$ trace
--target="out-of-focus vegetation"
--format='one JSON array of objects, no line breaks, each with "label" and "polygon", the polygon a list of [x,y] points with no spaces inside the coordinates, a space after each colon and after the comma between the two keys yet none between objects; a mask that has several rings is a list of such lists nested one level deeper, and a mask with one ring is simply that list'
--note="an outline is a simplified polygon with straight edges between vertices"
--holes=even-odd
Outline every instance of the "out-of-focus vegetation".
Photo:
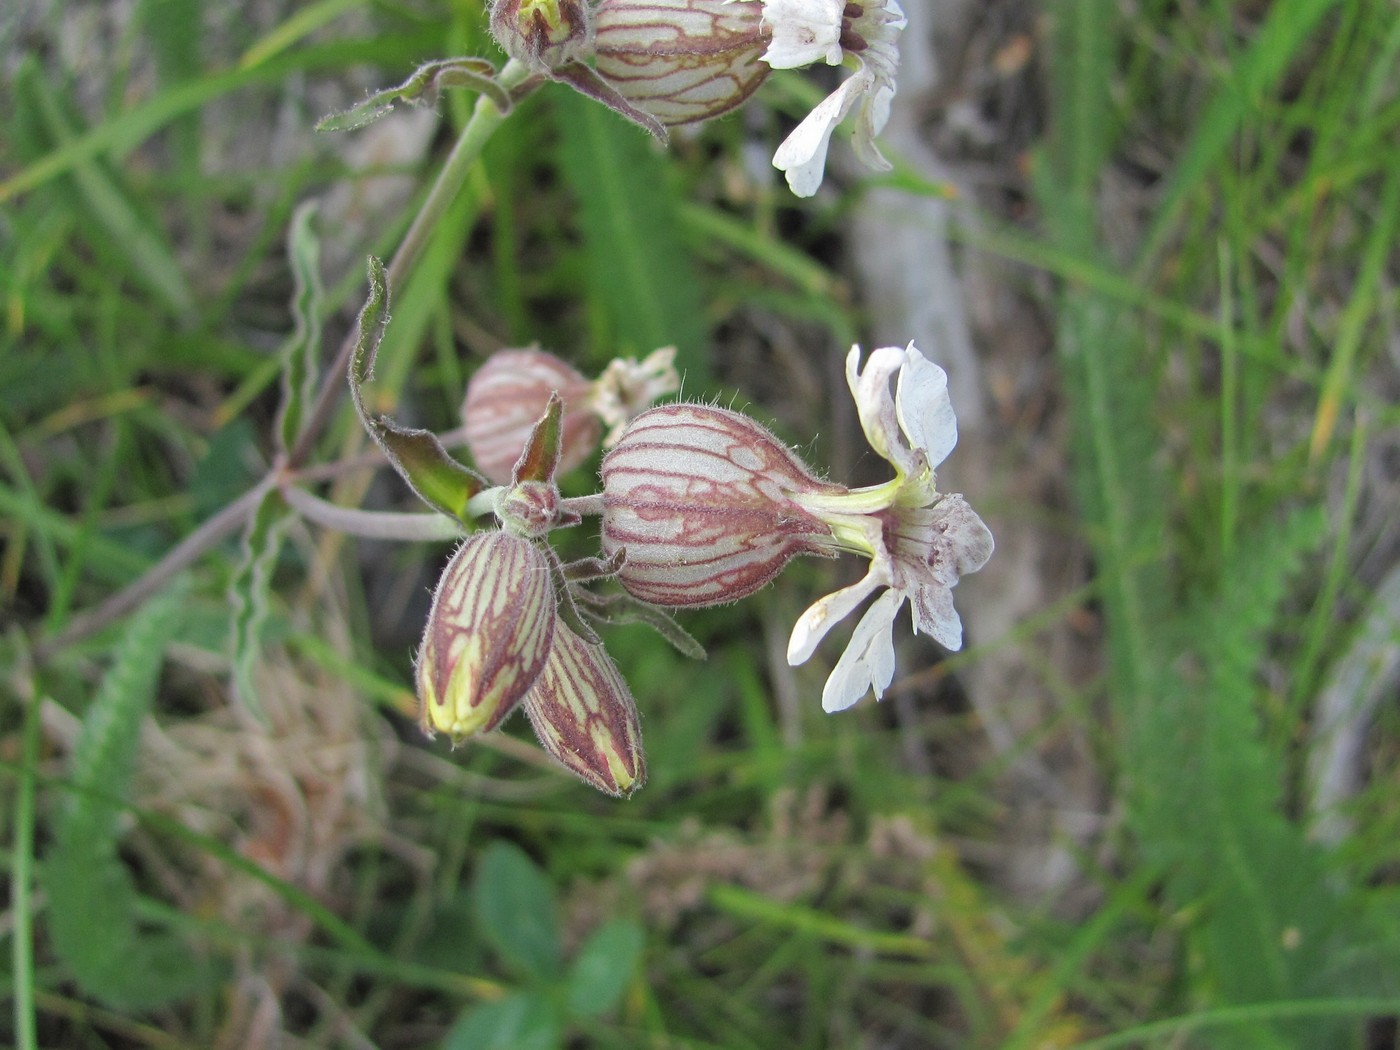
[{"label": "out-of-focus vegetation", "polygon": [[[1084,574],[1036,615],[944,662],[926,642],[905,643],[893,697],[834,718],[820,713],[821,667],[786,668],[781,653],[795,615],[852,565],[804,564],[743,605],[682,617],[711,653],[697,665],[637,627],[607,635],[642,710],[651,782],[626,803],[600,797],[549,765],[521,722],[453,753],[414,726],[410,662],[446,544],[386,545],[285,523],[253,662],[230,661],[231,584],[245,555],[231,538],[139,610],[70,645],[50,642],[261,478],[272,451],[282,351],[295,337],[288,235],[298,204],[314,198],[325,293],[314,301],[330,352],[360,308],[365,254],[390,255],[472,99],[446,93],[439,118],[404,110],[363,131],[316,136],[312,124],[436,56],[496,53],[474,2],[35,3],[0,14],[5,126],[0,135],[0,774],[6,898],[0,1043],[49,1047],[951,1047],[1390,1047],[1400,1040],[1400,729],[1394,708],[1400,625],[1400,256],[1400,12],[1384,1],[1279,0],[1273,4],[991,4],[978,32],[1005,47],[952,73],[1016,78],[1021,109],[981,114],[1026,145],[984,159],[996,191],[961,202],[960,244],[1002,266],[1058,391],[996,390],[999,476],[950,475],[992,524],[1037,518]],[[844,239],[863,186],[797,203],[765,161],[812,91],[790,74],[776,77],[745,110],[657,152],[639,130],[564,89],[540,91],[499,130],[396,301],[376,375],[376,408],[439,431],[453,429],[467,376],[491,349],[537,341],[593,372],[614,356],[677,343],[688,395],[750,405],[817,461],[841,440],[834,362],[870,329]],[[1019,651],[1056,708],[1006,748],[989,748],[963,684],[980,660]],[[413,509],[398,478],[370,467],[338,476],[326,495],[345,505]],[[1040,442],[1062,463],[1074,501],[1054,506],[1021,494],[1014,463]],[[346,404],[321,446],[325,461],[357,455],[367,444]],[[904,167],[889,181],[914,200],[944,187]],[[1054,820],[1027,845],[1027,783]],[[262,722],[232,695],[235,678],[258,698]],[[582,556],[594,537],[560,534]],[[565,488],[593,491],[584,469]]]}]

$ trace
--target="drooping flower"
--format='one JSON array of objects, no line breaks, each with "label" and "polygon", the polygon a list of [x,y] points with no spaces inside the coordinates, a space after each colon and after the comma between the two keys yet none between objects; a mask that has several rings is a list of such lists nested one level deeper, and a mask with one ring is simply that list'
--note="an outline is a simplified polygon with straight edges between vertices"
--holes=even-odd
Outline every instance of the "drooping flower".
[{"label": "drooping flower", "polygon": [[595,62],[597,75],[629,105],[668,126],[703,121],[742,105],[772,69],[802,68],[817,62],[855,65],[854,73],[808,115],[780,146],[773,159],[797,196],[813,196],[822,181],[829,142],[834,129],[854,109],[856,116],[853,148],[863,163],[882,172],[891,168],[873,141],[887,120],[898,66],[897,40],[907,21],[896,0],[602,0],[596,11]]},{"label": "drooping flower", "polygon": [[854,346],[847,360],[847,378],[868,442],[895,470],[895,478],[884,484],[828,496],[807,497],[805,506],[831,525],[838,544],[870,557],[870,568],[862,581],[820,599],[799,618],[789,642],[788,661],[795,665],[805,661],[834,624],[852,613],[872,593],[884,591],[863,616],[823,690],[823,707],[829,711],[845,709],[872,688],[879,698],[893,678],[894,656],[890,632],[899,609],[909,601],[916,632],[928,634],[949,650],[962,647],[962,627],[950,594],[961,575],[981,569],[995,548],[990,531],[960,495],[938,493],[934,469],[956,445],[957,431],[944,371],[928,360],[911,344],[904,349],[888,347],[875,350],[860,372],[860,350]]},{"label": "drooping flower", "polygon": [[797,621],[787,653],[791,664],[803,663],[830,629],[878,591],[884,591],[868,609],[823,690],[826,711],[845,709],[872,688],[879,698],[894,676],[894,652],[890,632],[899,609],[910,602],[915,629],[954,651],[962,645],[962,626],[950,594],[960,577],[983,566],[994,548],[990,532],[960,495],[939,493],[933,468],[954,448],[957,434],[945,373],[911,345],[876,349],[861,371],[858,346],[847,359],[847,379],[871,447],[895,469],[890,481],[856,490],[821,480],[769,431],[742,414],[704,405],[670,404],[639,415],[603,462],[603,546],[609,555],[625,555],[617,578],[632,596],[663,606],[705,606],[738,600],[766,584],[796,555],[854,553],[871,559],[865,579],[819,600]]},{"label": "drooping flower", "polygon": [[542,671],[554,640],[557,604],[548,561],[532,541],[504,531],[494,530],[472,534],[453,555],[437,586],[415,667],[424,732],[444,731],[455,744],[476,733],[487,732],[499,725],[514,709]]},{"label": "drooping flower", "polygon": [[759,60],[765,44],[761,19],[744,4],[728,0],[603,0],[598,4],[595,55],[596,71],[630,103],[668,126],[697,122],[725,113],[746,101],[771,70]]},{"label": "drooping flower", "polygon": [[558,394],[564,407],[560,470],[565,473],[582,463],[597,447],[602,432],[600,424],[588,408],[591,385],[585,377],[559,357],[536,348],[501,350],[491,355],[474,374],[469,382],[462,410],[467,446],[478,469],[496,485],[510,482],[513,468],[553,392]]},{"label": "drooping flower", "polygon": [[832,540],[830,527],[801,507],[800,494],[844,491],[817,479],[802,461],[765,428],[745,415],[707,405],[669,404],[638,415],[603,461],[603,548],[607,555],[626,554],[617,578],[632,596],[663,607],[702,606],[737,601],[770,582],[793,556],[828,553]]},{"label": "drooping flower", "polygon": [[521,702],[542,746],[560,764],[598,790],[616,796],[629,795],[644,783],[646,775],[638,711],[627,684],[602,646],[586,642],[562,622],[556,628],[553,646],[542,673]]},{"label": "drooping flower", "polygon": [[874,143],[888,118],[898,65],[897,39],[907,22],[896,0],[763,0],[763,19],[771,29],[771,44],[761,58],[774,68],[799,68],[820,60],[835,66],[853,58],[857,70],[807,116],[777,149],[772,164],[784,172],[791,190],[800,197],[812,196],[821,185],[831,134],[854,108],[857,116],[852,142],[856,155],[865,165],[882,172],[892,168]]},{"label": "drooping flower", "polygon": [[640,361],[620,357],[610,362],[598,379],[591,381],[555,354],[534,348],[498,350],[483,363],[469,382],[462,409],[466,444],[479,471],[496,484],[511,482],[513,469],[551,395],[557,393],[563,405],[562,434],[558,472],[566,473],[583,463],[599,446],[604,427],[610,428],[602,441],[604,448],[613,445],[628,421],[658,398],[678,389],[680,381],[674,365],[675,347],[657,349]]}]

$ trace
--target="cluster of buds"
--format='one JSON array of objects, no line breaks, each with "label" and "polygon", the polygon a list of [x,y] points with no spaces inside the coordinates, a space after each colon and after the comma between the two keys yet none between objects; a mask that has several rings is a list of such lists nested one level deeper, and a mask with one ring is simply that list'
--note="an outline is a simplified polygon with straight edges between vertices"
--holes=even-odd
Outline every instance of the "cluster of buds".
[{"label": "cluster of buds", "polygon": [[[816,601],[797,621],[787,650],[790,663],[804,663],[830,629],[876,593],[822,691],[826,711],[848,708],[871,690],[880,699],[894,677],[893,623],[907,601],[915,627],[952,651],[962,647],[962,627],[950,595],[959,578],[980,568],[993,552],[992,534],[960,495],[938,492],[934,471],[956,444],[957,432],[944,372],[912,346],[878,348],[863,364],[858,346],[847,357],[847,378],[867,439],[895,475],[884,483],[854,489],[820,478],[768,429],[742,413],[702,404],[674,403],[646,410],[618,429],[617,441],[601,462],[602,493],[576,501],[561,500],[554,478],[569,450],[570,416],[561,396],[575,398],[575,434],[586,430],[595,444],[603,424],[584,413],[594,387],[559,361],[536,350],[503,352],[483,368],[467,401],[469,430],[484,418],[481,440],[497,425],[519,437],[508,423],[530,409],[552,382],[543,416],[529,430],[506,483],[486,493],[500,528],[471,535],[453,555],[436,590],[416,669],[424,729],[448,734],[454,742],[497,728],[516,707],[524,708],[544,749],[583,780],[613,795],[630,794],[646,775],[637,708],[624,680],[584,616],[623,603],[674,639],[683,636],[662,610],[739,601],[773,580],[794,556],[856,553],[870,561],[863,580]],[[547,541],[552,530],[578,523],[581,513],[601,513],[602,558],[563,566]],[[582,587],[585,581],[614,578],[626,593],[601,597]],[[646,370],[634,364],[610,371],[634,376]]]},{"label": "cluster of buds", "polygon": [[589,627],[576,620],[572,627],[560,608],[573,609],[567,567],[560,564],[546,540],[552,529],[578,523],[579,517],[564,507],[554,480],[561,449],[561,404],[553,397],[515,464],[510,484],[493,491],[493,507],[501,527],[473,534],[454,553],[437,585],[416,666],[422,726],[426,733],[445,732],[454,743],[497,728],[517,707],[523,707],[544,749],[566,768],[599,790],[614,795],[628,795],[645,781],[645,771],[638,712],[626,683]]},{"label": "cluster of buds", "polygon": [[896,0],[602,0],[594,10],[578,0],[494,0],[491,18],[492,33],[505,51],[539,73],[568,84],[663,138],[665,127],[703,121],[735,109],[750,97],[771,69],[801,68],[817,63],[853,66],[853,74],[817,106],[776,150],[773,160],[796,195],[812,196],[822,182],[829,143],[835,127],[855,110],[853,145],[858,158],[877,171],[891,168],[873,141],[887,120],[898,66],[897,40],[907,22]]}]

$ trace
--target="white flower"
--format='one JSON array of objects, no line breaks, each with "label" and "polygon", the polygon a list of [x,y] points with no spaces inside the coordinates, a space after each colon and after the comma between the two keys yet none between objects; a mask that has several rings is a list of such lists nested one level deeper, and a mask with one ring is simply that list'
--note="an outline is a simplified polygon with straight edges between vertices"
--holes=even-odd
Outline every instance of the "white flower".
[{"label": "white flower", "polygon": [[872,561],[864,580],[819,599],[797,620],[787,653],[790,665],[805,663],[830,628],[878,590],[886,591],[867,610],[823,689],[823,708],[829,712],[848,708],[872,688],[879,699],[891,682],[895,666],[891,630],[899,610],[909,600],[916,632],[928,634],[951,651],[962,647],[962,628],[950,592],[961,576],[983,567],[995,546],[990,531],[960,495],[938,493],[934,469],[956,445],[957,430],[943,369],[925,359],[912,343],[906,348],[885,347],[874,351],[860,372],[860,349],[854,346],[847,360],[847,378],[868,442],[895,470],[895,479],[870,488],[804,496],[800,501],[804,508],[830,525],[834,536],[845,548],[867,554]]},{"label": "white flower", "polygon": [[784,171],[790,188],[797,196],[813,196],[821,184],[831,134],[854,107],[857,111],[852,147],[862,162],[876,170],[888,171],[891,167],[873,141],[888,119],[898,64],[897,38],[908,22],[896,0],[855,0],[850,4],[837,0],[763,0],[763,18],[772,31],[771,44],[761,58],[774,68],[799,68],[821,59],[835,66],[849,57],[855,60],[857,71],[817,106],[782,143],[773,157],[774,166]]}]

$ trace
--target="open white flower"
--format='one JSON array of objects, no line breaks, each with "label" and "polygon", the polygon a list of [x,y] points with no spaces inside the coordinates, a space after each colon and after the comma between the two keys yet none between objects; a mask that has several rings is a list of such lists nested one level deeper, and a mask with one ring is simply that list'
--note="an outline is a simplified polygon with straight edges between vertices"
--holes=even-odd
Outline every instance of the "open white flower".
[{"label": "open white flower", "polygon": [[774,166],[784,171],[790,188],[797,196],[813,196],[822,182],[830,138],[836,126],[855,108],[854,150],[863,163],[878,171],[890,171],[891,164],[881,155],[873,140],[888,120],[898,64],[897,38],[908,22],[896,0],[763,0],[763,19],[771,31],[771,43],[761,58],[773,68],[798,68],[822,59],[833,66],[853,57],[857,71],[817,106],[782,143],[773,157]]},{"label": "open white flower", "polygon": [[950,594],[961,575],[981,568],[991,556],[994,544],[990,531],[960,495],[938,493],[934,469],[956,445],[957,431],[944,371],[924,357],[912,344],[905,348],[888,347],[875,350],[860,372],[860,349],[854,346],[847,360],[847,379],[870,446],[894,467],[896,476],[888,483],[863,489],[804,494],[799,500],[804,509],[831,526],[833,538],[844,548],[870,556],[870,569],[860,582],[821,598],[798,619],[788,646],[788,662],[795,665],[805,662],[835,623],[851,614],[870,594],[885,591],[867,610],[823,689],[823,708],[829,712],[848,708],[872,688],[879,699],[894,677],[894,651],[890,635],[895,618],[906,601],[910,602],[914,627],[953,651],[962,647],[962,627]]}]

